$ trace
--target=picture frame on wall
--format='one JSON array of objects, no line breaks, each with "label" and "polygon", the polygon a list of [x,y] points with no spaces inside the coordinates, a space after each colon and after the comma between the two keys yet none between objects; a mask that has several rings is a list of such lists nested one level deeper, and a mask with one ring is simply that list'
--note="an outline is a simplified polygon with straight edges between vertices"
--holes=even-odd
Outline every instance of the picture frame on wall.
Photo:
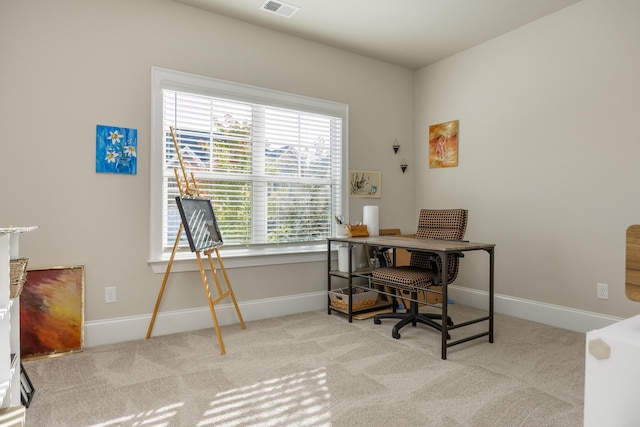
[{"label": "picture frame on wall", "polygon": [[185,230],[191,251],[196,252],[216,248],[223,245],[223,241],[212,206],[211,201],[205,198],[182,196],[177,196],[176,201],[180,214],[183,226]]},{"label": "picture frame on wall", "polygon": [[441,168],[454,167],[458,166],[458,151],[459,121],[457,120],[431,125],[429,128],[429,168]]},{"label": "picture frame on wall", "polygon": [[101,173],[128,174],[133,175],[137,175],[137,129],[114,126],[96,125],[96,172]]},{"label": "picture frame on wall", "polygon": [[349,192],[351,197],[370,198],[381,198],[381,171],[355,170],[350,170],[349,185]]}]

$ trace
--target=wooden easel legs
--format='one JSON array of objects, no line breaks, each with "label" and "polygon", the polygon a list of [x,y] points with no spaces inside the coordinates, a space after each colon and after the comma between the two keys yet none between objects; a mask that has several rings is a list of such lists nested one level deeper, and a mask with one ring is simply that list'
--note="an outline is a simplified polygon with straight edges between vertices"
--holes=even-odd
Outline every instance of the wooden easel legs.
[{"label": "wooden easel legs", "polygon": [[172,266],[179,243],[180,239],[183,230],[183,226],[184,225],[180,224],[176,237],[172,251],[165,272],[160,290],[157,299],[152,316],[148,329],[146,339],[150,338],[155,321],[159,308]]},{"label": "wooden easel legs", "polygon": [[[222,355],[226,354],[226,350],[221,336],[219,324],[215,310],[215,305],[222,301],[227,297],[231,298],[240,322],[242,329],[247,329],[242,316],[221,258],[217,247],[203,252],[208,258],[209,264],[216,286],[218,296],[215,298],[212,297],[209,285],[207,279],[200,252],[196,252],[196,255],[201,277],[208,302],[220,349]],[[168,263],[147,333],[146,339],[150,338],[155,321],[166,285],[182,230],[182,224],[178,232],[175,245]],[[225,281],[226,289],[224,292],[223,290],[210,252],[215,252],[217,259]]]},{"label": "wooden easel legs", "polygon": [[[214,306],[223,300],[227,297],[231,297],[234,306],[240,322],[242,329],[247,329],[243,319],[236,300],[229,280],[221,258],[218,249],[214,248],[205,252],[208,258],[211,271],[215,282],[218,295],[215,299],[212,296],[208,283],[205,270],[202,263],[200,252],[196,252],[197,259],[204,288],[205,292],[207,296],[212,317],[218,341],[222,355],[226,354],[225,347],[222,338]],[[227,290],[223,292],[217,272],[211,256],[211,251],[215,251],[217,259],[224,277]]]}]

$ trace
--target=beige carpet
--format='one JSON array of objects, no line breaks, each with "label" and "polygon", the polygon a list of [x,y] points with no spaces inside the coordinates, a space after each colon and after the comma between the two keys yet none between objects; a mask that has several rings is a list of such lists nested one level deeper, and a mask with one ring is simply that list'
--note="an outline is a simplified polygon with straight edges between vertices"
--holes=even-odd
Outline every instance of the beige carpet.
[{"label": "beige carpet", "polygon": [[[372,319],[348,323],[343,315],[316,311],[248,323],[245,331],[237,325],[223,326],[222,331],[227,351],[225,356],[220,355],[213,329],[156,337],[146,340],[90,348],[78,354],[25,362],[25,367],[37,391],[27,411],[27,426],[352,426],[581,426],[583,414],[584,370],[584,335],[497,314],[495,324],[495,342],[490,345],[486,337],[450,348],[447,361],[440,360],[439,333],[423,326],[405,327],[399,340],[391,338],[392,319],[375,326]],[[449,312],[457,323],[476,316],[481,312],[453,304]],[[452,331],[453,339],[459,339],[466,328]]]}]

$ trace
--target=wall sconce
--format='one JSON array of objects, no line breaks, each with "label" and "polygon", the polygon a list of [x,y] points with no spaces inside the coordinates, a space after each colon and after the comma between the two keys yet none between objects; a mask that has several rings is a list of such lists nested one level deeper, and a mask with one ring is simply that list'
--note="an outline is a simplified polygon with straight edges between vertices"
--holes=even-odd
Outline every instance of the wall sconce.
[{"label": "wall sconce", "polygon": [[394,151],[394,154],[398,154],[397,153],[400,147],[399,143],[397,139],[395,139],[393,144],[392,147]]},{"label": "wall sconce", "polygon": [[401,167],[403,174],[404,174],[408,166],[406,161],[407,160],[403,159],[400,166],[401,166]]}]

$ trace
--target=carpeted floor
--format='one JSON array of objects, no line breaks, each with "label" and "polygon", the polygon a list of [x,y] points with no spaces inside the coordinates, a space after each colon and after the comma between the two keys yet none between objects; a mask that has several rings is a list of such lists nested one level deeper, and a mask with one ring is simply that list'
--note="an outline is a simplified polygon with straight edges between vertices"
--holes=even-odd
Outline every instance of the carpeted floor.
[{"label": "carpeted floor", "polygon": [[[391,338],[392,319],[375,326],[372,319],[349,322],[342,315],[317,311],[251,322],[244,331],[237,324],[221,327],[227,354],[220,355],[213,328],[88,349],[81,353],[25,362],[25,367],[36,390],[31,406],[27,410],[27,426],[359,426],[568,426],[582,426],[584,382],[584,335],[506,316],[495,315],[495,343],[490,344],[486,337],[450,348],[447,361],[440,360],[439,333],[423,326],[405,327],[399,340]],[[480,311],[453,304],[449,310],[456,323],[478,316]],[[454,340],[468,333],[462,328],[452,332]],[[484,328],[485,323],[471,327]]]}]

